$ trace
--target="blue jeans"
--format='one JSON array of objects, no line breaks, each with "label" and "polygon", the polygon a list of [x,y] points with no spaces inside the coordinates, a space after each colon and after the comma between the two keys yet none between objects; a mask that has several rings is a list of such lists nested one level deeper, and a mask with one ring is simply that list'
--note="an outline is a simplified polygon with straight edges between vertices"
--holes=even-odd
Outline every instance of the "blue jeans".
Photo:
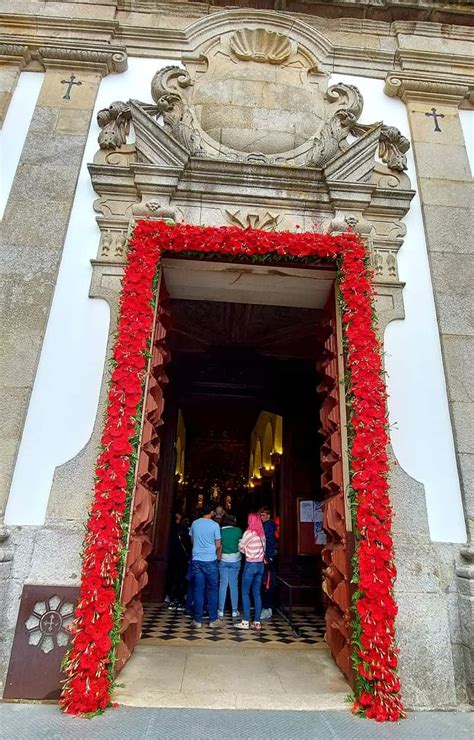
[{"label": "blue jeans", "polygon": [[228,586],[230,591],[232,610],[235,611],[238,609],[238,580],[241,564],[240,560],[233,562],[221,560],[219,562],[219,612],[223,612],[225,604]]},{"label": "blue jeans", "polygon": [[187,614],[191,615],[193,611],[194,597],[194,579],[191,559],[188,564],[188,569],[186,577],[187,581],[187,587],[186,602],[185,609]]},{"label": "blue jeans", "polygon": [[209,618],[210,622],[217,620],[218,586],[218,562],[217,559],[213,561],[206,561],[192,560],[192,571],[194,579],[194,620],[202,624],[205,591],[207,593]]},{"label": "blue jeans", "polygon": [[263,562],[246,562],[243,573],[242,582],[242,594],[243,620],[250,621],[250,591],[252,591],[255,608],[254,622],[260,622],[262,604],[261,599],[261,589],[264,570],[264,566]]}]

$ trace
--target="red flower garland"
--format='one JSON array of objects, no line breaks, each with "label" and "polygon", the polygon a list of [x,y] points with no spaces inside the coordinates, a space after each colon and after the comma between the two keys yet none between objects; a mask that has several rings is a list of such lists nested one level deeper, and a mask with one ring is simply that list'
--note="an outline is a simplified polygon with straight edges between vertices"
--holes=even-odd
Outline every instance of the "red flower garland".
[{"label": "red flower garland", "polygon": [[94,496],[85,536],[80,591],[70,647],[64,665],[66,678],[60,703],[67,713],[91,716],[110,706],[114,677],[115,649],[119,639],[121,612],[119,600],[133,488],[147,358],[153,323],[154,281],[162,252],[200,252],[253,257],[272,255],[299,258],[317,257],[334,261],[339,265],[338,282],[341,300],[348,382],[348,423],[352,504],[356,544],[353,575],[358,587],[354,595],[353,658],[356,677],[354,712],[379,720],[397,720],[404,715],[396,672],[397,651],[394,645],[394,623],[397,610],[392,591],[396,574],[391,533],[392,514],[388,494],[388,483],[386,395],[380,345],[373,324],[373,290],[366,262],[366,249],[355,234],[329,235],[314,233],[267,232],[233,227],[209,228],[187,225],[170,225],[160,221],[139,221],[131,239],[122,290],[105,427],[97,463]]}]

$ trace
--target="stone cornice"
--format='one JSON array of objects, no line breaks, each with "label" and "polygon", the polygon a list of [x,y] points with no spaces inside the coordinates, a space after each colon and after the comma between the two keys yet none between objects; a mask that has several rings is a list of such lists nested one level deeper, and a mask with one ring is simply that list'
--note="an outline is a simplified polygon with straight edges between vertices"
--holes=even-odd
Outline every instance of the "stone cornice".
[{"label": "stone cornice", "polygon": [[[426,22],[426,17],[439,25],[447,26],[460,23],[470,23],[473,13],[469,0],[447,3],[440,0],[425,0],[421,2],[402,0],[385,0],[377,2],[360,2],[360,0],[312,0],[304,4],[304,13],[302,4],[287,0],[285,10],[292,17],[297,17],[308,22],[333,22],[374,23],[387,26],[394,22]],[[247,10],[245,0],[221,0],[218,7],[204,0],[187,2],[176,0],[169,2],[157,0],[117,0],[117,7],[119,11],[151,14],[155,13],[164,14],[171,11],[176,16],[196,17],[231,8]],[[275,0],[261,0],[260,7],[267,12],[274,10]],[[325,5],[330,7],[330,13],[325,12]],[[410,20],[402,20],[410,16]],[[294,8],[295,3],[298,9]]]},{"label": "stone cornice", "polygon": [[406,71],[400,71],[388,73],[385,81],[384,92],[390,97],[398,97],[405,103],[411,100],[423,100],[450,104],[459,106],[467,98],[474,104],[474,75],[451,75],[434,72],[430,73]]},{"label": "stone cornice", "polygon": [[472,54],[469,53],[463,54],[456,53],[452,50],[449,54],[426,50],[399,49],[396,53],[396,63],[405,71],[415,70],[419,72],[425,71],[433,75],[433,70],[436,70],[436,75],[440,74],[449,76],[447,78],[455,78],[459,75],[474,79],[474,65],[473,61],[474,55],[474,43],[472,46]]},{"label": "stone cornice", "polygon": [[[49,38],[58,40],[62,33],[68,33],[70,38],[76,35],[87,41],[89,39],[97,42],[98,38],[109,41],[117,34],[120,26],[119,22],[115,20],[108,20],[101,18],[87,18],[63,16],[47,16],[31,14],[0,13],[3,33],[20,34],[24,33],[31,37],[33,29],[45,39]],[[63,38],[67,38],[66,34]]]},{"label": "stone cornice", "polygon": [[474,29],[472,26],[456,25],[450,25],[438,23],[422,21],[395,21],[390,26],[391,33],[398,35],[412,35],[436,38],[442,38],[446,40],[461,40],[474,41]]},{"label": "stone cornice", "polygon": [[125,47],[104,43],[104,45],[98,44],[76,43],[61,39],[46,39],[42,37],[10,37],[4,35],[0,37],[0,61],[20,63],[22,67],[31,66],[45,70],[54,67],[72,67],[96,72],[103,76],[113,72],[124,72],[127,68],[127,52]]},{"label": "stone cornice", "polygon": [[[473,28],[418,21],[398,21],[391,23],[351,18],[327,19],[296,13],[283,13],[245,9],[232,9],[210,8],[204,13],[188,5],[189,25],[179,30],[171,24],[169,28],[148,23],[139,15],[136,23],[130,23],[130,16],[118,20],[13,14],[2,14],[2,25],[4,32],[0,38],[5,44],[26,45],[33,58],[30,68],[37,69],[34,51],[40,46],[48,48],[61,47],[104,51],[104,46],[118,43],[126,48],[129,55],[144,57],[179,59],[194,47],[203,34],[211,36],[213,27],[222,29],[227,22],[232,25],[239,21],[280,23],[284,32],[291,21],[298,25],[300,33],[312,38],[319,49],[319,56],[325,66],[335,72],[367,75],[382,78],[394,68],[394,56],[401,68],[424,72],[428,68],[448,71],[454,63],[456,72],[469,71],[470,55],[454,54],[447,44],[446,53],[420,50],[396,49],[398,35],[440,38],[444,43],[455,39],[467,42],[474,37]],[[369,46],[356,40],[361,34],[376,37],[392,37],[392,45]],[[159,12],[166,24],[166,14],[177,15],[177,3],[152,3],[155,15]],[[338,43],[339,32],[345,33],[344,43]],[[353,39],[347,38],[347,34],[353,34]],[[184,4],[181,11],[186,16]],[[115,64],[113,70],[120,71]]]}]

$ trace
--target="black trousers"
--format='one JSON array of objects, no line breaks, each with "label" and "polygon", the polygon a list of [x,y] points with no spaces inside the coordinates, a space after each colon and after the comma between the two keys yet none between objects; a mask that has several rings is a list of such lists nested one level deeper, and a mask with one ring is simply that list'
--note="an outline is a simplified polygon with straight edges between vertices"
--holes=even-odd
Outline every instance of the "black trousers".
[{"label": "black trousers", "polygon": [[171,601],[180,603],[184,605],[186,597],[186,589],[187,587],[186,578],[188,566],[188,562],[183,559],[175,559],[169,561],[169,566],[170,584],[169,593]]},{"label": "black trousers", "polygon": [[276,584],[276,571],[275,564],[273,561],[265,565],[265,569],[262,584],[262,609],[274,609],[274,596]]}]

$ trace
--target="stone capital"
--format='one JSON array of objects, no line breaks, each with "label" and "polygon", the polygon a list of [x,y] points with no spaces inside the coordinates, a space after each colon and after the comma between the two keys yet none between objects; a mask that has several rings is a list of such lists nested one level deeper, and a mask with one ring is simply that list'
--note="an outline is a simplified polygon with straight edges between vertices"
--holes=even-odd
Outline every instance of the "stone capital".
[{"label": "stone capital", "polygon": [[97,44],[63,42],[61,45],[41,44],[41,37],[33,37],[29,39],[22,37],[12,37],[11,41],[0,43],[0,62],[18,64],[22,69],[29,66],[36,71],[40,69],[59,68],[69,67],[86,71],[95,72],[103,76],[113,73],[124,72],[127,68],[127,48],[117,45],[102,46]]},{"label": "stone capital", "polygon": [[22,69],[30,63],[32,58],[31,52],[27,44],[3,42],[0,45],[0,62],[3,64],[12,64],[21,68]]},{"label": "stone capital", "polygon": [[37,49],[35,56],[45,69],[49,68],[70,66],[76,69],[81,69],[99,73],[102,77],[114,72],[124,72],[127,68],[127,53],[125,48],[121,47],[100,48],[55,46],[42,46]]},{"label": "stone capital", "polygon": [[389,73],[385,79],[384,92],[390,97],[399,97],[403,102],[407,103],[414,100],[441,103],[458,107],[466,100],[474,104],[474,76],[465,76],[438,74],[434,71],[430,73],[398,71]]}]

